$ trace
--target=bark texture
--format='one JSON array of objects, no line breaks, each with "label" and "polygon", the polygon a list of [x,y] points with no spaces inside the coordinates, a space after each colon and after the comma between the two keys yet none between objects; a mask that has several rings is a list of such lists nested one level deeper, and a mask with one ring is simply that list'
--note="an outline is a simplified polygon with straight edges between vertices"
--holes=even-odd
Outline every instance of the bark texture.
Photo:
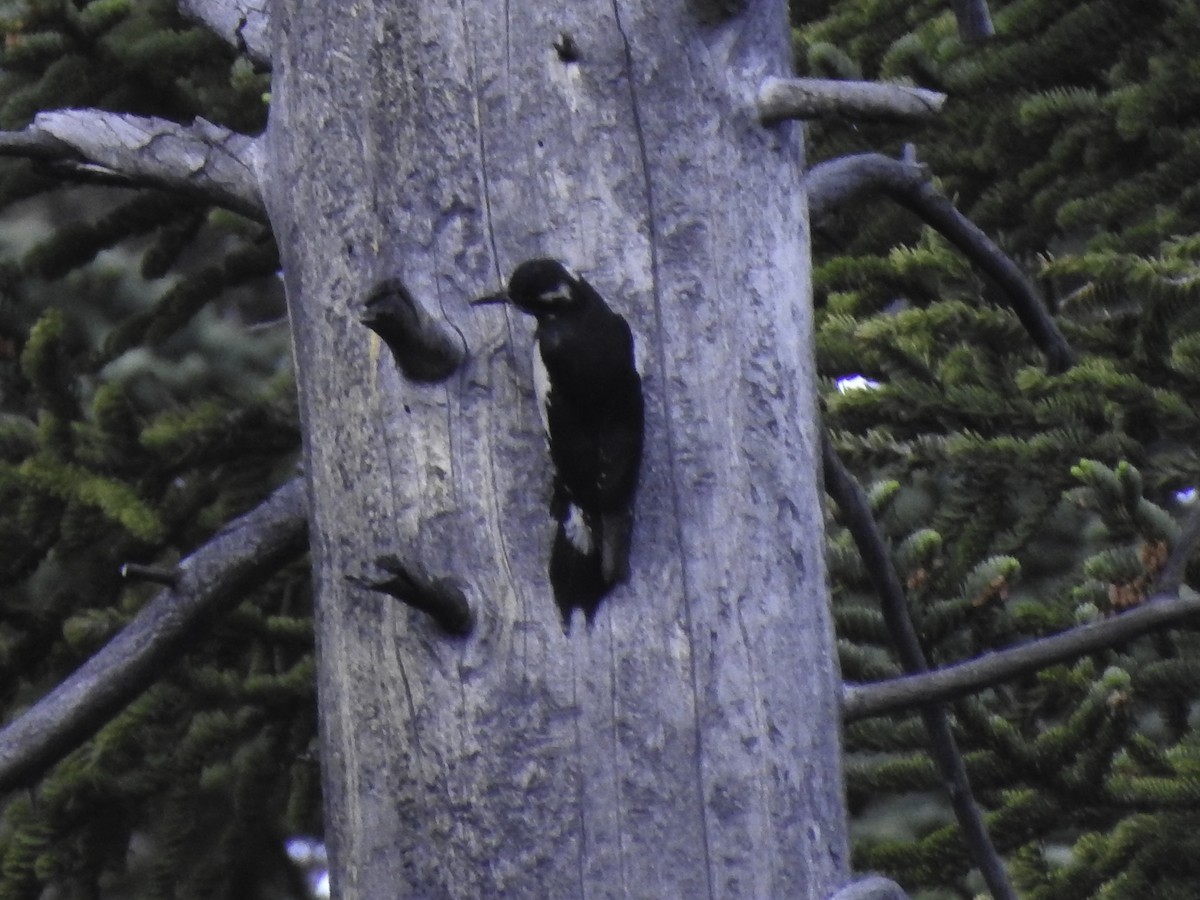
[{"label": "bark texture", "polygon": [[17,132],[0,132],[0,154],[53,161],[81,180],[91,176],[104,181],[152,186],[193,196],[261,220],[263,213],[258,177],[260,141],[198,118],[189,127],[162,119],[90,109],[65,109],[39,113],[32,124]]},{"label": "bark texture", "polygon": [[[788,20],[783,0],[761,0],[727,21],[704,24],[685,0],[364,2],[336,10],[311,0],[274,3],[272,118],[267,137],[267,206],[282,248],[294,332],[311,498],[328,835],[337,897],[828,897],[847,877],[835,663],[825,593],[811,350],[807,225],[799,125],[760,125],[755,99],[762,79],[789,71]],[[647,396],[647,435],[630,582],[608,597],[590,629],[579,617],[565,634],[547,582],[550,469],[532,398],[531,323],[500,308],[469,309],[469,299],[496,291],[521,259],[556,255],[587,277],[633,325]],[[376,281],[400,277],[417,303],[461,333],[469,354],[446,382],[408,382],[360,319],[361,301]],[[470,637],[447,637],[424,615],[348,580],[385,553],[433,579],[455,578],[476,614]]]}]

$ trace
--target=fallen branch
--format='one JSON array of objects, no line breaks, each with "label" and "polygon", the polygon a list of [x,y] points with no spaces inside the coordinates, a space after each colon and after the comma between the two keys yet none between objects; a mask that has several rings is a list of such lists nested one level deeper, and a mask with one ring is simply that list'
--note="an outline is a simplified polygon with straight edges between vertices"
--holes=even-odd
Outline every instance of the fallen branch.
[{"label": "fallen branch", "polygon": [[267,10],[267,0],[180,0],[179,7],[184,15],[204,25],[263,68],[270,68],[269,16]]},{"label": "fallen branch", "polygon": [[843,687],[842,712],[844,721],[853,721],[962,697],[1022,675],[1126,642],[1155,630],[1175,626],[1187,619],[1200,615],[1200,594],[1190,593],[1186,596],[1161,593],[1150,598],[1140,606],[1117,616],[919,675],[905,676],[874,684],[848,684]]},{"label": "fallen branch", "polygon": [[802,78],[784,79],[769,76],[761,85],[757,102],[760,119],[766,124],[791,119],[834,118],[881,121],[922,121],[931,119],[939,113],[946,99],[946,95],[933,91],[899,84]]},{"label": "fallen branch", "polygon": [[256,509],[234,521],[179,564],[180,582],[156,595],[122,631],[55,689],[0,732],[0,792],[32,783],[49,767],[81,744],[152,683],[155,678],[196,635],[202,624],[242,601],[248,592],[307,549],[307,491],[301,479],[296,479],[282,487]]},{"label": "fallen branch", "polygon": [[87,109],[41,112],[28,127],[18,132],[0,132],[0,155],[24,157],[54,164],[74,176],[161,188],[187,194],[260,220],[266,219],[258,178],[259,140],[197,118],[190,127],[166,120]]},{"label": "fallen branch", "polygon": [[1021,323],[1046,358],[1047,371],[1057,374],[1066,371],[1074,364],[1075,354],[1049,313],[1036,288],[1017,265],[986,234],[954,207],[952,203],[932,185],[926,168],[914,162],[893,159],[881,154],[871,153],[838,158],[815,166],[806,176],[811,220],[817,225],[834,210],[850,203],[864,195],[882,193],[912,212],[934,228],[1000,287]]}]

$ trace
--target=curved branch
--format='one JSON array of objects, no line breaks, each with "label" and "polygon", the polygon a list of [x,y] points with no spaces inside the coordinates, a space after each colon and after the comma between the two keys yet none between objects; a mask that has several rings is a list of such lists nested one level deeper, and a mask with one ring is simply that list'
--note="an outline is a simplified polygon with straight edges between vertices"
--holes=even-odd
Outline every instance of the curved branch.
[{"label": "curved branch", "polygon": [[261,67],[270,68],[269,19],[266,0],[180,0],[179,8],[185,16],[206,26]]},{"label": "curved branch", "polygon": [[259,140],[197,118],[191,127],[160,119],[88,109],[42,112],[21,132],[0,132],[0,155],[24,157],[54,163],[83,178],[92,175],[111,180],[114,176],[134,185],[150,186],[188,194],[260,220],[266,219],[258,177],[261,152]]},{"label": "curved branch", "polygon": [[956,699],[1022,675],[1126,642],[1155,630],[1177,625],[1189,618],[1200,616],[1200,594],[1190,593],[1186,596],[1165,593],[1153,596],[1139,607],[1111,618],[923,674],[902,677],[874,684],[846,684],[843,689],[842,709],[845,722],[877,716],[936,702]]},{"label": "curved branch", "polygon": [[1075,354],[1048,311],[1036,288],[1016,264],[986,234],[954,207],[952,203],[931,184],[927,169],[917,163],[892,159],[884,155],[871,153],[838,158],[815,166],[806,177],[811,217],[816,224],[835,209],[849,203],[867,193],[882,193],[912,212],[934,228],[998,285],[1007,296],[1016,315],[1046,358],[1047,370],[1053,374],[1064,372],[1074,364]]},{"label": "curved branch", "polygon": [[[826,432],[822,431],[822,452],[825,486],[836,503],[860,553],[873,586],[880,599],[883,616],[906,672],[927,672],[929,667],[909,613],[906,595],[890,554],[872,514],[868,498],[857,481],[841,462]],[[923,706],[920,711],[930,738],[932,756],[942,778],[966,843],[993,897],[999,900],[1016,900],[1017,896],[989,834],[971,788],[962,755],[952,731],[946,710],[940,704]]]},{"label": "curved branch", "polygon": [[803,78],[787,78],[768,77],[761,85],[757,101],[760,120],[767,124],[789,119],[834,118],[881,121],[922,121],[931,119],[939,113],[946,99],[945,94],[900,84]]},{"label": "curved branch", "polygon": [[88,738],[145,689],[179,653],[209,619],[241,602],[249,591],[307,548],[307,493],[303,481],[298,478],[280,488],[259,507],[231,523],[181,563],[179,584],[156,595],[117,636],[46,696],[0,732],[0,793],[29,783]]}]

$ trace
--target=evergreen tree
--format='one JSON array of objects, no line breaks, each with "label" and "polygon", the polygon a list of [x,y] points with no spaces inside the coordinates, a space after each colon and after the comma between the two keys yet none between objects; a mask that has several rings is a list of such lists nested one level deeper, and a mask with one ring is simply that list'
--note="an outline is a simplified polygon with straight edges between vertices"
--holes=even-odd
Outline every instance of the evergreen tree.
[{"label": "evergreen tree", "polygon": [[[90,187],[91,174],[66,165],[13,160],[0,169],[0,201],[9,224],[0,240],[0,716],[8,721],[52,688],[119,630],[159,587],[119,577],[126,563],[169,566],[293,472],[299,440],[275,244],[264,225],[177,195],[120,185]],[[307,573],[293,566],[252,595],[90,742],[47,773],[35,791],[0,798],[0,897],[39,897],[51,883],[65,896],[94,896],[97,884],[138,896],[244,897],[259,879],[277,883],[284,869],[282,836],[320,830]],[[213,35],[180,19],[174,3],[161,0],[15,1],[0,7],[0,128],[20,129],[40,110],[82,105],[188,121],[198,115],[248,132],[263,128],[267,78]]]},{"label": "evergreen tree", "polygon": [[[923,130],[832,125],[814,129],[815,158],[914,142],[944,191],[1037,276],[1081,360],[1069,372],[1050,376],[993,285],[976,275],[944,238],[897,210],[849,210],[824,222],[816,237],[819,366],[827,378],[826,419],[842,457],[875,482],[872,499],[888,533],[926,653],[943,665],[1138,606],[1154,591],[1200,476],[1195,444],[1200,404],[1195,187],[1196,89],[1186,72],[1200,14],[1191,4],[1021,0],[992,4],[997,37],[987,46],[964,46],[942,4],[841,2],[797,9],[796,49],[801,72],[899,80],[948,93],[944,116]],[[1183,627],[1021,679],[955,705],[955,724],[994,839],[1011,860],[1024,897],[1191,897],[1200,874],[1190,843],[1190,758],[1198,736],[1188,714],[1197,692],[1188,661],[1198,648],[1194,630]],[[914,803],[939,784],[912,716],[897,725],[870,720],[848,726],[850,800],[870,826],[905,795]],[[855,865],[890,873],[910,888],[961,884],[972,864],[945,811],[914,814],[900,835],[869,827],[856,847]],[[829,539],[845,678],[873,680],[897,674],[887,634],[847,534],[834,528]],[[876,381],[876,390],[838,390],[836,381],[855,372]],[[1200,570],[1192,563],[1183,580],[1194,585]]]},{"label": "evergreen tree", "polygon": [[[1038,277],[1081,361],[1067,373],[1050,375],[993,285],[976,275],[944,238],[899,211],[848,209],[819,223],[816,286],[827,421],[841,455],[873,483],[871,501],[889,536],[927,655],[939,666],[1144,603],[1179,537],[1186,490],[1200,481],[1195,445],[1200,369],[1197,303],[1196,85],[1189,74],[1200,14],[1191,4],[1117,0],[993,2],[996,39],[966,47],[944,2],[828,0],[795,5],[797,62],[802,73],[904,80],[950,94],[944,115],[920,132],[892,127],[815,126],[811,161],[913,141],[943,189]],[[263,224],[176,195],[118,185],[63,187],[95,173],[60,163],[7,162],[0,174],[0,200],[11,223],[0,240],[0,720],[12,719],[120,629],[157,589],[118,578],[122,563],[169,565],[292,473],[298,440],[274,244]],[[126,885],[139,896],[268,896],[283,834],[319,829],[308,587],[304,568],[292,566],[251,595],[94,739],[51,770],[33,790],[0,798],[0,897],[37,897],[51,884],[68,897]],[[955,705],[955,727],[995,839],[1030,897],[1192,897],[1198,857],[1191,852],[1196,633],[1180,628],[1017,680]],[[187,121],[196,115],[250,133],[263,127],[268,76],[161,0],[12,0],[1,5],[0,128],[18,129],[40,110],[87,105]],[[870,835],[884,810],[939,788],[916,716],[848,725],[850,801]],[[910,888],[969,885],[970,859],[943,805],[932,802],[904,815],[907,836],[862,837],[855,866],[889,872]],[[829,550],[845,679],[872,681],[900,672],[861,562],[843,530],[831,521]],[[838,391],[839,378],[866,374],[879,388]]]}]

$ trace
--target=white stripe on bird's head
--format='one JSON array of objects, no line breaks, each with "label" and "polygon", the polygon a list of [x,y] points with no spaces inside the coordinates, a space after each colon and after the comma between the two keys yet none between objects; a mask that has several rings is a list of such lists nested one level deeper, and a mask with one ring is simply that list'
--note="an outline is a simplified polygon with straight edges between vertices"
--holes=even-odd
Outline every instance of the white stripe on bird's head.
[{"label": "white stripe on bird's head", "polygon": [[545,304],[564,303],[572,301],[569,284],[560,284],[553,289],[539,294],[539,300]]}]

